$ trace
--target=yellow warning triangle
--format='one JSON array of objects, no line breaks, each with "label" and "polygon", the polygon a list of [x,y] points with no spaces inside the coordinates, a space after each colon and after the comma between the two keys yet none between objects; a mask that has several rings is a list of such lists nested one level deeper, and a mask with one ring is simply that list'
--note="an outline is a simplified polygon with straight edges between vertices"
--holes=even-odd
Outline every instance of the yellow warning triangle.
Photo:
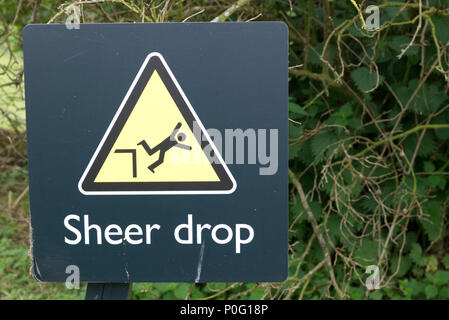
[{"label": "yellow warning triangle", "polygon": [[78,185],[80,192],[87,195],[130,194],[203,194],[232,193],[236,187],[236,182],[204,127],[161,54],[153,52],[147,56],[81,178]]}]

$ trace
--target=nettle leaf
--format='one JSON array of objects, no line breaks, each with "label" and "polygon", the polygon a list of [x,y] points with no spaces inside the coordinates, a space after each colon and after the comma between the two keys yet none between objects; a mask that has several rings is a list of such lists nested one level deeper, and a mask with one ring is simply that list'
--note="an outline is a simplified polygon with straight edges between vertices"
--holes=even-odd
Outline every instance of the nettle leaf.
[{"label": "nettle leaf", "polygon": [[410,279],[409,283],[408,281],[408,286],[411,290],[412,295],[416,297],[420,295],[424,290],[425,284],[415,279]]},{"label": "nettle leaf", "polygon": [[301,144],[297,143],[296,144],[290,145],[289,146],[289,160],[293,160],[294,159],[300,154],[301,148]]},{"label": "nettle leaf", "polygon": [[435,285],[440,286],[444,285],[449,284],[449,271],[439,270],[432,274],[426,274],[426,277]]},{"label": "nettle leaf", "polygon": [[301,136],[303,131],[303,126],[294,123],[290,121],[289,120],[288,126],[289,138],[291,139],[295,139]]},{"label": "nettle leaf", "polygon": [[365,198],[357,202],[361,209],[360,211],[365,214],[374,213],[378,206],[379,205],[374,199],[370,198]]},{"label": "nettle leaf", "polygon": [[326,132],[321,132],[315,135],[311,139],[311,149],[314,157],[319,157],[319,161],[324,161],[332,152],[338,145],[337,141],[339,140],[338,136],[334,132],[328,131]]},{"label": "nettle leaf", "polygon": [[404,247],[404,252],[410,252],[413,247],[413,243],[414,245],[417,241],[417,237],[418,239],[417,233],[412,231],[408,231],[406,235],[406,243]]},{"label": "nettle leaf", "polygon": [[382,300],[383,296],[383,293],[379,290],[374,290],[369,293],[369,299],[372,300]]},{"label": "nettle leaf", "polygon": [[353,115],[352,107],[350,103],[345,103],[345,104],[336,110],[331,116],[328,121],[328,123],[346,126],[348,125],[350,120],[352,120],[351,116]]},{"label": "nettle leaf", "polygon": [[[424,83],[416,95],[414,99],[410,104],[411,110],[420,115],[427,115],[431,112],[437,111],[444,103],[447,99],[447,95],[444,90],[439,87],[438,85],[433,83],[429,85]],[[409,99],[420,84],[418,79],[413,79],[408,83],[409,95]]]},{"label": "nettle leaf", "polygon": [[423,204],[423,211],[428,217],[420,218],[420,222],[426,234],[431,241],[435,241],[439,239],[441,235],[441,231],[443,216],[443,208],[440,202],[436,201],[430,201]]},{"label": "nettle leaf", "polygon": [[407,111],[416,113],[420,115],[427,115],[431,112],[435,112],[444,105],[448,98],[443,88],[434,83],[428,85],[427,83],[423,84],[419,91],[415,95],[414,94],[419,85],[419,79],[413,78],[406,86],[402,84],[398,83],[392,85],[394,92],[395,90],[396,95],[402,104],[402,107],[406,107],[409,100],[413,95],[414,97],[409,106]]},{"label": "nettle leaf", "polygon": [[446,269],[449,269],[449,253],[446,253],[443,258],[442,261],[441,261]]},{"label": "nettle leaf", "polygon": [[[388,37],[387,41],[388,45],[395,55],[399,55],[408,45],[411,42],[412,38],[404,35],[395,35],[397,36]],[[409,47],[404,55],[407,56],[415,56],[418,54],[419,50],[417,46],[413,45]]]},{"label": "nettle leaf", "polygon": [[[445,124],[449,123],[449,113],[446,109],[446,111],[442,113],[433,119],[432,122],[434,124]],[[435,130],[435,135],[440,139],[449,139],[449,129],[439,129]]]},{"label": "nettle leaf", "polygon": [[444,176],[440,175],[430,175],[428,179],[432,188],[438,188],[441,190],[445,190],[445,185],[446,187],[447,180]]},{"label": "nettle leaf", "polygon": [[297,154],[297,158],[305,165],[309,165],[314,159],[315,158],[311,156],[312,152],[311,150],[310,141],[305,141],[307,142],[302,143],[300,149]]},{"label": "nettle leaf", "polygon": [[427,260],[425,256],[423,256],[421,246],[417,243],[413,243],[411,246],[410,254],[409,255],[412,261],[413,262],[417,265],[423,267],[427,264]]},{"label": "nettle leaf", "polygon": [[316,201],[311,201],[313,202],[309,202],[309,205],[311,209],[314,216],[319,223],[322,220],[323,216],[323,212],[322,208],[321,203]]},{"label": "nettle leaf", "polygon": [[364,239],[361,244],[362,245],[359,245],[357,250],[354,252],[354,256],[359,263],[363,265],[370,265],[376,262],[378,257],[378,243],[376,240],[368,239]]},{"label": "nettle leaf", "polygon": [[406,104],[412,93],[411,90],[409,90],[408,86],[404,85],[401,83],[394,83],[392,86],[393,89],[397,97],[401,103],[403,108]]},{"label": "nettle leaf", "polygon": [[302,107],[295,103],[291,101],[289,101],[288,106],[289,112],[291,112],[301,116],[308,116],[308,114]]},{"label": "nettle leaf", "polygon": [[439,269],[438,268],[439,263],[437,257],[434,255],[430,255],[428,258],[427,264],[426,267],[426,272],[434,273],[435,272]]},{"label": "nettle leaf", "polygon": [[[311,48],[309,51],[308,62],[315,65],[321,66],[324,64],[321,60],[320,56],[322,53],[324,47],[324,43],[321,43],[316,46]],[[335,59],[335,49],[334,45],[330,44],[327,47],[328,60],[330,64],[333,64]]]},{"label": "nettle leaf", "polygon": [[378,42],[378,45],[376,55],[376,63],[384,63],[388,62],[389,63],[392,59],[396,58],[392,55],[391,51],[386,49],[387,45],[385,42]]},{"label": "nettle leaf", "polygon": [[[307,219],[307,214],[304,210],[299,196],[298,194],[295,198],[295,201],[291,201],[290,215],[289,215],[292,221],[295,219],[297,219],[296,221],[298,224]],[[299,216],[299,219],[296,218]]]},{"label": "nettle leaf", "polygon": [[438,294],[438,288],[435,286],[430,284],[425,287],[424,291],[427,299],[431,299],[436,297]]},{"label": "nettle leaf", "polygon": [[432,163],[427,161],[425,162],[424,163],[424,168],[426,172],[434,172],[435,170],[435,165]]},{"label": "nettle leaf", "polygon": [[[421,141],[421,143],[420,147],[418,151],[418,156],[422,157],[426,157],[433,153],[434,150],[436,145],[434,137],[433,132],[429,131],[427,131],[423,137]],[[418,139],[417,135],[415,137]]]},{"label": "nettle leaf", "polygon": [[186,296],[188,292],[189,287],[188,284],[178,284],[175,289],[174,292],[175,297],[178,299],[185,299]]},{"label": "nettle leaf", "polygon": [[251,292],[251,294],[249,296],[249,300],[260,300],[264,294],[265,290],[265,288],[261,287],[262,288],[258,288]]},{"label": "nettle leaf", "polygon": [[437,84],[433,83],[432,84],[424,86],[423,94],[427,96],[424,97],[426,98],[431,111],[437,111],[446,102],[448,98],[446,93],[444,89],[440,87]]},{"label": "nettle leaf", "polygon": [[[296,202],[291,208],[293,211],[296,218],[296,215],[302,213],[302,215],[299,221],[298,220],[299,223],[306,219],[308,219],[308,215],[303,206],[301,201],[300,200],[299,195],[296,200]],[[318,221],[322,219],[323,213],[321,203],[316,201],[310,201],[308,204],[314,216]]]},{"label": "nettle leaf", "polygon": [[375,72],[371,72],[368,68],[364,67],[360,67],[355,70],[351,73],[351,77],[354,82],[359,90],[362,91],[366,92],[372,89],[376,86],[377,82],[379,81],[379,86],[382,82],[382,76],[379,75],[379,79],[378,80],[378,76]]},{"label": "nettle leaf", "polygon": [[391,263],[392,263],[391,267],[391,271],[395,273],[398,268],[398,263],[400,263],[399,268],[399,269],[396,275],[397,277],[401,277],[405,275],[410,269],[412,265],[412,259],[408,256],[402,256],[400,262],[398,257],[393,257]]},{"label": "nettle leaf", "polygon": [[449,40],[449,20],[447,17],[441,16],[435,16],[437,17],[432,17],[432,20],[435,26],[435,29],[437,37],[441,45],[445,45]]},{"label": "nettle leaf", "polygon": [[402,279],[398,281],[399,283],[399,287],[400,291],[406,299],[410,299],[412,293],[412,289],[410,287],[409,283],[409,279]]},{"label": "nettle leaf", "polygon": [[311,147],[313,154],[315,157],[319,155],[323,152],[324,149],[328,147],[329,144],[333,142],[332,134],[328,133],[319,133],[312,137],[311,142]]},{"label": "nettle leaf", "polygon": [[332,193],[330,192],[334,192],[334,187],[335,183],[334,180],[330,179],[325,180],[327,181],[322,181],[321,183],[321,187],[324,192],[329,195]]},{"label": "nettle leaf", "polygon": [[360,300],[365,299],[365,291],[363,287],[361,286],[356,287],[352,286],[349,286],[348,289],[347,289],[352,300]]},{"label": "nettle leaf", "polygon": [[[436,145],[433,133],[429,131],[427,131],[420,142],[418,152],[418,156],[424,158],[430,155],[434,150]],[[404,146],[404,150],[409,160],[412,157],[418,144],[418,140],[419,138],[418,134],[410,134],[406,139],[403,145]]]},{"label": "nettle leaf", "polygon": [[[349,33],[358,38],[363,38],[364,36],[362,32],[361,24],[358,20],[351,24],[351,25],[347,30]],[[358,25],[358,27],[355,26]]]},{"label": "nettle leaf", "polygon": [[380,16],[381,23],[383,24],[392,20],[396,18],[397,19],[403,15],[405,10],[401,10],[401,8],[399,7],[387,7],[383,9],[382,8],[382,13]]},{"label": "nettle leaf", "polygon": [[331,214],[328,218],[326,226],[329,236],[335,245],[337,238],[338,240],[341,236],[340,226],[342,218],[339,215],[335,214]]}]

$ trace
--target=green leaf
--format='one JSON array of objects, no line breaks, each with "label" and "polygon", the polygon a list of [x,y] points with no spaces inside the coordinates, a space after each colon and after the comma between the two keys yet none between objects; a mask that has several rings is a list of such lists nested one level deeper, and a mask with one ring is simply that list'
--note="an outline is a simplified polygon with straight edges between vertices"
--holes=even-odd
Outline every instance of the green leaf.
[{"label": "green leaf", "polygon": [[410,256],[411,260],[417,265],[422,267],[426,265],[426,260],[422,253],[422,249],[419,243],[414,243],[411,245]]},{"label": "green leaf", "polygon": [[174,294],[177,299],[185,299],[186,296],[189,288],[189,285],[187,284],[178,284],[175,290],[174,289]]},{"label": "green leaf", "polygon": [[364,213],[373,213],[377,208],[379,204],[371,197],[369,196],[358,201],[357,203],[364,211]]},{"label": "green leaf", "polygon": [[438,188],[442,190],[445,190],[446,180],[442,175],[433,175],[429,177],[429,181],[433,189],[434,188]]},{"label": "green leaf", "polygon": [[[338,144],[334,143],[338,141],[338,136],[334,133],[329,131],[327,132],[321,132],[313,136],[311,140],[311,149],[314,156],[317,157],[318,155],[322,155],[321,156],[320,160],[324,160],[325,153],[329,153],[337,147],[337,145]],[[322,152],[325,151],[326,149],[326,152]]]},{"label": "green leaf", "polygon": [[434,280],[434,284],[438,286],[447,285],[449,285],[449,271],[439,270],[435,272],[435,273],[433,276]]},{"label": "green leaf", "polygon": [[379,290],[374,290],[376,291],[371,291],[369,295],[369,299],[372,300],[382,300],[383,295],[381,291]]},{"label": "green leaf", "polygon": [[295,139],[301,136],[303,131],[303,127],[301,125],[293,123],[294,122],[289,121],[288,126],[289,134],[289,138],[291,139]]},{"label": "green leaf", "polygon": [[[437,111],[444,103],[447,99],[447,95],[443,89],[438,85],[433,83],[429,85],[427,84],[422,85],[416,96],[411,104],[412,109],[419,114],[428,115],[430,111]],[[419,84],[419,79],[412,79],[409,83],[408,87],[411,94],[418,88]]]},{"label": "green leaf", "polygon": [[431,272],[436,272],[438,268],[438,260],[435,255],[432,255],[428,257],[428,263],[427,261],[426,271]]},{"label": "green leaf", "polygon": [[[323,213],[322,208],[320,202],[314,201],[309,201],[309,206],[314,216],[317,220],[318,221],[322,220]],[[303,206],[301,201],[298,198],[296,203],[294,207],[295,212],[298,213],[302,211],[302,215],[301,220],[308,219],[308,215]]]},{"label": "green leaf", "polygon": [[[347,126],[348,124],[349,119],[353,120],[355,120],[350,118],[353,114],[352,107],[350,103],[345,103],[344,105],[340,107],[337,111],[332,114],[328,121],[329,121],[330,124],[335,124],[340,125]],[[356,126],[359,126],[359,123],[356,123]]]},{"label": "green leaf", "polygon": [[420,222],[423,227],[426,234],[431,241],[437,241],[441,235],[441,231],[443,214],[443,209],[440,202],[436,201],[430,201],[423,204],[423,211],[427,216],[420,219]]},{"label": "green leaf", "polygon": [[153,288],[157,291],[162,292],[166,292],[172,290],[174,285],[172,284],[174,283],[155,283],[154,285],[153,283]]},{"label": "green leaf", "polygon": [[[449,113],[446,109],[446,111],[442,113],[433,119],[432,124],[447,124],[449,121]],[[435,130],[435,135],[440,139],[445,139],[445,140],[449,139],[449,129],[437,129],[439,130]]]},{"label": "green leaf", "polygon": [[432,285],[427,285],[424,290],[425,294],[427,298],[427,299],[431,299],[436,297],[438,294],[438,288],[436,286]]},{"label": "green leaf", "polygon": [[266,288],[260,287],[251,292],[251,293],[249,297],[250,300],[260,300],[264,293],[265,289]]},{"label": "green leaf", "polygon": [[[395,56],[399,55],[408,45],[411,42],[412,38],[408,36],[402,35],[395,35],[397,36],[388,37],[387,41],[390,48],[393,52]],[[413,56],[419,53],[419,48],[415,45],[411,45],[413,46],[409,47],[404,55],[407,56]]]},{"label": "green leaf", "polygon": [[404,10],[401,9],[401,7],[387,7],[382,10],[382,14],[380,16],[381,22],[382,24],[392,20],[396,18],[397,19],[403,15],[404,15]]},{"label": "green leaf", "polygon": [[[419,157],[426,157],[430,155],[434,151],[436,144],[433,132],[427,131],[422,138],[419,145],[418,154]],[[404,147],[406,155],[410,160],[413,155],[418,144],[419,137],[418,134],[410,134],[404,142]]]},{"label": "green leaf", "polygon": [[433,84],[423,86],[425,89],[423,94],[426,96],[421,98],[423,99],[427,99],[427,104],[430,110],[433,111],[437,111],[447,100],[448,99],[445,90],[438,85],[434,83],[431,83]]},{"label": "green leaf", "polygon": [[297,157],[299,152],[300,152],[301,148],[301,144],[297,143],[294,144],[289,146],[289,160],[292,160]]},{"label": "green leaf", "polygon": [[410,98],[414,97],[410,104],[408,111],[414,112],[420,115],[428,115],[429,112],[436,111],[443,106],[448,97],[444,89],[438,84],[433,83],[429,85],[426,83],[421,86],[418,92],[414,95],[415,90],[420,86],[420,82],[418,78],[413,78],[408,82],[407,86],[402,85],[402,83],[396,83],[392,85],[393,89],[396,93],[396,95],[402,104],[402,108],[406,106]]},{"label": "green leaf", "polygon": [[[403,276],[409,271],[412,264],[412,262],[410,256],[402,256],[400,262],[399,269],[396,275],[397,277],[401,277]],[[392,259],[392,263],[391,270],[394,272],[396,272],[398,266],[399,258],[397,257],[393,257]]]},{"label": "green leaf", "polygon": [[442,45],[446,44],[449,40],[449,20],[447,17],[443,16],[439,16],[435,17],[432,17],[432,20],[435,26],[435,28],[436,34],[438,39],[441,44]]},{"label": "green leaf", "polygon": [[[320,58],[320,56],[322,53],[324,47],[323,43],[321,43],[314,47],[309,50],[309,59],[308,61],[312,64],[319,66],[323,64]],[[330,44],[329,44],[327,48],[329,57],[328,62],[329,60],[329,63],[333,64],[335,59],[335,49],[334,45]]]},{"label": "green leaf", "polygon": [[424,163],[424,167],[426,172],[434,172],[435,170],[435,165],[432,163],[427,161],[425,162]]},{"label": "green leaf", "polygon": [[375,263],[378,257],[378,242],[374,240],[368,239],[364,239],[361,245],[359,245],[354,254],[354,255],[357,260],[357,262],[361,263],[363,265],[369,265]]},{"label": "green leaf", "polygon": [[297,104],[293,102],[289,102],[288,105],[289,111],[297,114],[303,116],[308,116],[308,114],[302,107]]},{"label": "green leaf", "polygon": [[417,297],[421,295],[423,293],[425,286],[426,285],[422,282],[415,279],[410,279],[410,280],[408,283],[409,288],[411,289],[411,293],[413,297]]},{"label": "green leaf", "polygon": [[341,222],[342,218],[337,214],[331,214],[328,218],[326,227],[331,241],[335,244],[336,244],[336,240],[340,238],[341,236]]},{"label": "green leaf", "polygon": [[[375,72],[371,72],[368,68],[364,67],[360,67],[351,73],[351,77],[354,82],[359,90],[365,92],[370,90],[374,88],[375,87],[378,80],[378,76]],[[381,82],[382,78],[379,74],[379,85]]]},{"label": "green leaf", "polygon": [[446,253],[443,258],[442,261],[443,264],[446,269],[449,269],[449,253]]},{"label": "green leaf", "polygon": [[404,247],[404,252],[410,252],[412,249],[414,244],[416,244],[417,240],[417,233],[412,231],[408,231],[406,235],[406,243]]}]

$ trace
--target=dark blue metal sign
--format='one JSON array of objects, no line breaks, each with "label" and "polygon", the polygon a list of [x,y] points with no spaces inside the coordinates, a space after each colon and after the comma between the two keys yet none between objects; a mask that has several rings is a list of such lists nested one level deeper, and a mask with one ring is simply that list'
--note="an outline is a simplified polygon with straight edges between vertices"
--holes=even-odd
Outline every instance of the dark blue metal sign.
[{"label": "dark blue metal sign", "polygon": [[287,28],[282,22],[257,23],[82,24],[78,30],[61,25],[30,25],[23,30],[24,49],[33,267],[34,276],[41,281],[66,281],[68,267],[79,270],[80,280],[87,282],[141,282],[164,281],[196,282],[219,281],[281,281],[287,276],[287,210],[288,198],[287,161],[288,41]]}]

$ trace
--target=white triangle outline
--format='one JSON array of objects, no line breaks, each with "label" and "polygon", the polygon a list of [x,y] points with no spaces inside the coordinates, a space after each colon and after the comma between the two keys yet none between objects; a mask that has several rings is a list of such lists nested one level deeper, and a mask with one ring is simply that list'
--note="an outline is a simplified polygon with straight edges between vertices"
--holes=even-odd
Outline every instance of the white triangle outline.
[{"label": "white triangle outline", "polygon": [[[78,188],[81,193],[85,195],[160,195],[193,194],[232,194],[236,189],[237,183],[228,167],[212,141],[208,133],[189,101],[165,60],[161,54],[157,52],[153,52],[148,54],[143,63],[126,94],[108,127],[78,183]],[[156,55],[161,61],[183,99],[208,142],[211,146],[216,156],[232,182],[232,188],[228,190],[199,190],[169,191],[87,191],[82,188],[82,185],[89,171],[116,122],[133,90],[150,59]]]}]

